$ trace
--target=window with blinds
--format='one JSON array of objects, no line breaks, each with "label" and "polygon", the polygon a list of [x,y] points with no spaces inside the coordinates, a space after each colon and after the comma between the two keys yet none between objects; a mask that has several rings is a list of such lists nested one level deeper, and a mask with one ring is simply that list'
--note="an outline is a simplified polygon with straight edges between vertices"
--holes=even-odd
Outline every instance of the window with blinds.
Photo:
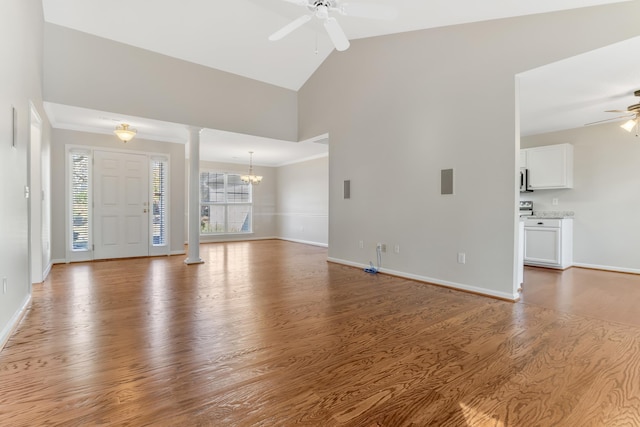
[{"label": "window with blinds", "polygon": [[252,203],[251,186],[241,181],[240,175],[201,171],[200,176],[200,190],[201,234],[206,235],[232,233],[252,233]]},{"label": "window with blinds", "polygon": [[88,153],[80,152],[70,152],[71,174],[71,210],[72,214],[71,223],[71,247],[72,251],[87,251],[90,249],[89,244],[89,188],[89,165],[90,157]]},{"label": "window with blinds", "polygon": [[154,246],[165,246],[167,243],[167,160],[151,160],[151,175],[152,215],[152,219],[151,231],[152,235],[151,244]]}]

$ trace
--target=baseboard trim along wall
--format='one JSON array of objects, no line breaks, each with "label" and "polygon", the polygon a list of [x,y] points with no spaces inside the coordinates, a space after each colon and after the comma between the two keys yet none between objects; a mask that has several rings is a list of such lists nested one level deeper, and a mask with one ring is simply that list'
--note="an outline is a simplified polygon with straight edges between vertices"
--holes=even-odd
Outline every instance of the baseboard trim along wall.
[{"label": "baseboard trim along wall", "polygon": [[278,240],[289,241],[289,242],[305,244],[315,246],[321,247],[328,248],[328,244],[324,243],[310,241],[295,239],[280,237],[279,236]]},{"label": "baseboard trim along wall", "polygon": [[625,273],[640,274],[640,269],[636,269],[619,267],[607,266],[591,264],[581,263],[577,263],[573,262],[573,267],[576,267],[590,269],[607,271]]},{"label": "baseboard trim along wall", "polygon": [[25,299],[21,307],[12,317],[8,323],[5,327],[0,333],[0,352],[2,350],[9,339],[15,330],[26,313],[26,310],[31,300],[31,295],[29,294]]},{"label": "baseboard trim along wall", "polygon": [[49,274],[51,270],[53,263],[53,261],[50,261],[46,268],[44,269],[43,274],[43,282],[45,281]]},{"label": "baseboard trim along wall", "polygon": [[[235,235],[219,236],[218,238],[212,239],[201,238],[199,243],[225,243],[247,241],[273,240],[281,239],[278,237],[270,236],[264,237],[251,237],[240,234]],[[234,238],[230,238],[231,236],[235,236]],[[188,245],[188,241],[186,244]]]},{"label": "baseboard trim along wall", "polygon": [[[417,281],[449,288],[499,299],[514,302],[519,301],[519,296],[517,293],[512,295],[507,293],[491,291],[473,286],[453,282],[445,281],[433,278],[382,268],[378,271],[381,273]],[[364,269],[370,265],[366,264],[361,264],[330,257],[326,259],[330,262]]]}]

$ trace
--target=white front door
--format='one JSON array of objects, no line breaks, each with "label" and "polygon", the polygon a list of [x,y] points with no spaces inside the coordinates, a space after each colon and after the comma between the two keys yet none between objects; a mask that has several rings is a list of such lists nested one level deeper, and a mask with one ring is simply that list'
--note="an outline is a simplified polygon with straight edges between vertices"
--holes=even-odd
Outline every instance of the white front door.
[{"label": "white front door", "polygon": [[145,155],[100,151],[94,151],[94,259],[120,258],[142,256],[149,256],[149,216],[148,212],[149,184],[148,159]]}]

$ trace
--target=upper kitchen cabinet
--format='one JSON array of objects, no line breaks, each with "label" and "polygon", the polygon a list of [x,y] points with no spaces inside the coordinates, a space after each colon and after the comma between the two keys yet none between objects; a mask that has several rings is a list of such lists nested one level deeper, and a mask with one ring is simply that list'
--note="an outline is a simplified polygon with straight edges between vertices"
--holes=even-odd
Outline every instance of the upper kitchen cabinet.
[{"label": "upper kitchen cabinet", "polygon": [[529,176],[529,189],[534,190],[573,188],[573,146],[570,144],[553,145],[530,148],[521,150],[520,157],[521,167],[527,167]]}]

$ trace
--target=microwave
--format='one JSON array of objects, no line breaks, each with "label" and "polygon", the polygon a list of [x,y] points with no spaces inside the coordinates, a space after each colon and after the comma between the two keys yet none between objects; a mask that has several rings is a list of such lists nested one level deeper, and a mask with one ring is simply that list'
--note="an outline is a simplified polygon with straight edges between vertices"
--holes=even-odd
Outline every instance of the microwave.
[{"label": "microwave", "polygon": [[532,192],[534,191],[530,188],[529,177],[529,170],[525,168],[521,168],[520,171],[520,192]]}]

